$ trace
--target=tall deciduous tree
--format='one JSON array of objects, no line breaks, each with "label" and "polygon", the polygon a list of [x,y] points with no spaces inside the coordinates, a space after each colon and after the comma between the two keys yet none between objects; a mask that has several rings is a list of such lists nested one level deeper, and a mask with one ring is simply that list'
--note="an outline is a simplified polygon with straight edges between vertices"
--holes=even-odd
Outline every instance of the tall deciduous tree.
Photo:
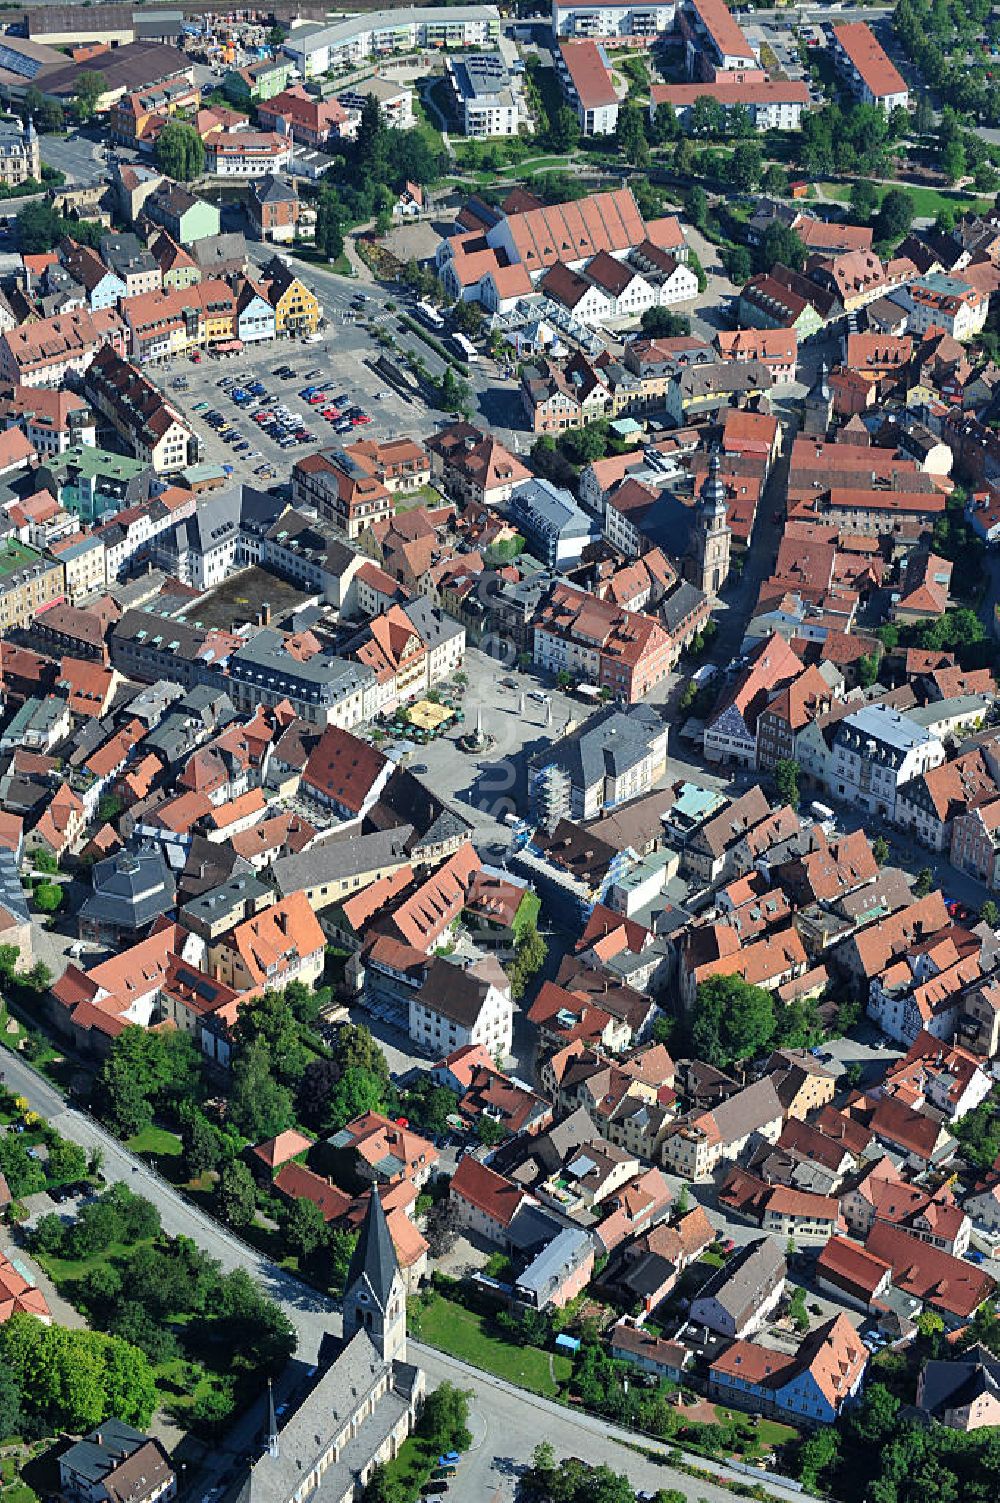
[{"label": "tall deciduous tree", "polygon": [[205,168],[205,147],[200,135],[193,127],[181,121],[170,120],[162,129],[157,139],[154,154],[157,165],[161,171],[178,181],[190,181],[200,176]]},{"label": "tall deciduous tree", "polygon": [[691,1029],[692,1046],[697,1056],[709,1063],[724,1067],[752,1058],[764,1050],[774,1035],[776,1022],[774,1002],[770,992],[747,983],[737,976],[713,976],[698,986]]},{"label": "tall deciduous tree", "polygon": [[230,1225],[240,1228],[250,1225],[253,1221],[256,1209],[256,1192],[252,1175],[248,1167],[241,1160],[235,1160],[223,1168],[217,1187],[217,1198],[221,1214]]},{"label": "tall deciduous tree", "polygon": [[253,1142],[274,1136],[291,1125],[293,1118],[291,1093],[274,1078],[269,1052],[265,1043],[259,1039],[239,1053],[232,1070],[232,1083],[229,1100],[230,1118],[240,1133]]}]

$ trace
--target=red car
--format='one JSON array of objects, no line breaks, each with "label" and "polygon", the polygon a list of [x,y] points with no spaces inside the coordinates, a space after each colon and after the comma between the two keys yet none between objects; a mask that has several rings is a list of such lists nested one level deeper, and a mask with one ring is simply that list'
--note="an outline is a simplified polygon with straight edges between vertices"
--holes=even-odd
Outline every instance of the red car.
[{"label": "red car", "polygon": [[323,408],[321,414],[327,421],[334,422],[339,420],[341,416],[340,410],[335,407]]},{"label": "red car", "polygon": [[306,399],[309,405],[316,406],[324,402],[326,398],[324,393],[315,393]]},{"label": "red car", "polygon": [[363,425],[369,423],[373,420],[369,414],[362,412],[353,417],[351,420],[353,426]]}]

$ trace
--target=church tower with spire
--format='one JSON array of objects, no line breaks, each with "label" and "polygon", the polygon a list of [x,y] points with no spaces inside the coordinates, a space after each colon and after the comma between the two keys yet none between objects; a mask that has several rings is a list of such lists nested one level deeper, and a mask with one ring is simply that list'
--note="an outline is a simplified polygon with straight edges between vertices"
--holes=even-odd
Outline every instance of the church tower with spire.
[{"label": "church tower with spire", "polygon": [[406,1290],[380,1198],[373,1187],[361,1233],[351,1261],[343,1302],[343,1336],[347,1342],[362,1328],[366,1331],[384,1361],[406,1361]]},{"label": "church tower with spire", "polygon": [[697,511],[696,530],[693,540],[691,566],[689,576],[692,583],[711,599],[716,597],[724,584],[730,570],[731,532],[727,518],[727,505],[725,484],[721,476],[721,462],[717,448],[710,456],[708,474],[701,490]]}]

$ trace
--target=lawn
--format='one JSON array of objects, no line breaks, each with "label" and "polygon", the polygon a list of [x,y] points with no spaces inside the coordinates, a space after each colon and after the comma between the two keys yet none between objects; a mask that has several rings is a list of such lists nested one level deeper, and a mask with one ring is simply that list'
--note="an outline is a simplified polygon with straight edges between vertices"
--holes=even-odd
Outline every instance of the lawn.
[{"label": "lawn", "polygon": [[20,568],[24,568],[35,562],[38,557],[37,552],[16,540],[8,538],[0,552],[0,577],[11,573]]},{"label": "lawn", "polygon": [[167,1157],[180,1157],[183,1151],[183,1146],[178,1136],[170,1131],[150,1125],[128,1140],[126,1144],[134,1153]]},{"label": "lawn", "polygon": [[485,1318],[437,1294],[425,1305],[412,1310],[411,1321],[412,1333],[416,1338],[519,1386],[546,1397],[557,1397],[561,1386],[570,1378],[572,1365],[569,1359],[561,1355],[550,1354],[537,1348],[518,1346],[502,1340],[490,1332]]},{"label": "lawn", "polygon": [[[943,210],[950,209],[957,215],[968,213],[984,214],[991,206],[991,201],[952,190],[941,190],[902,183],[898,185],[904,189],[913,201],[915,217],[933,219]],[[824,182],[817,185],[828,198],[846,204],[850,199],[852,184]],[[882,185],[879,189],[880,197],[887,191],[890,185]]]},{"label": "lawn", "polygon": [[767,1450],[776,1448],[798,1438],[798,1432],[794,1427],[762,1417],[755,1417],[742,1410],[736,1410],[717,1404],[714,1408],[717,1422],[724,1425],[733,1424],[743,1427],[752,1427],[758,1449]]},{"label": "lawn", "polygon": [[306,245],[294,245],[291,249],[291,253],[298,259],[326,271],[340,276],[349,277],[355,277],[354,270],[345,252],[341,253],[335,260],[330,261],[313,247]]},{"label": "lawn", "polygon": [[793,1427],[765,1418],[760,1418],[756,1427],[756,1434],[760,1447],[768,1449],[774,1449],[797,1439],[799,1434]]},{"label": "lawn", "polygon": [[411,1435],[404,1442],[396,1458],[385,1465],[387,1482],[386,1496],[399,1496],[407,1500],[417,1498],[437,1462],[437,1449],[426,1439],[417,1435]]},{"label": "lawn", "polygon": [[37,1495],[32,1488],[22,1481],[18,1481],[5,1488],[3,1492],[4,1503],[39,1503]]},{"label": "lawn", "polygon": [[72,1301],[71,1292],[64,1289],[66,1284],[82,1280],[92,1270],[107,1263],[126,1259],[138,1247],[152,1244],[147,1241],[128,1247],[120,1243],[113,1243],[88,1257],[77,1259],[59,1257],[50,1253],[37,1252],[32,1254],[49,1275],[56,1287]]}]

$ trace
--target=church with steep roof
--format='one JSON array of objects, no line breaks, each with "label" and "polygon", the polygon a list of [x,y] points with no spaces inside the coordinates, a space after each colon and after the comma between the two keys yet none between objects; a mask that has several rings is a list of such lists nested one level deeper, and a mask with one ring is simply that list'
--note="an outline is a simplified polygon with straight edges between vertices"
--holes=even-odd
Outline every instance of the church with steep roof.
[{"label": "church with steep roof", "polygon": [[380,1198],[373,1190],[350,1268],[343,1301],[343,1338],[332,1360],[323,1365],[312,1389],[279,1430],[272,1401],[270,1406],[268,1448],[252,1463],[238,1503],[353,1503],[361,1494],[376,1464],[393,1460],[418,1418],[425,1391],[424,1371],[406,1361],[406,1290]]}]

